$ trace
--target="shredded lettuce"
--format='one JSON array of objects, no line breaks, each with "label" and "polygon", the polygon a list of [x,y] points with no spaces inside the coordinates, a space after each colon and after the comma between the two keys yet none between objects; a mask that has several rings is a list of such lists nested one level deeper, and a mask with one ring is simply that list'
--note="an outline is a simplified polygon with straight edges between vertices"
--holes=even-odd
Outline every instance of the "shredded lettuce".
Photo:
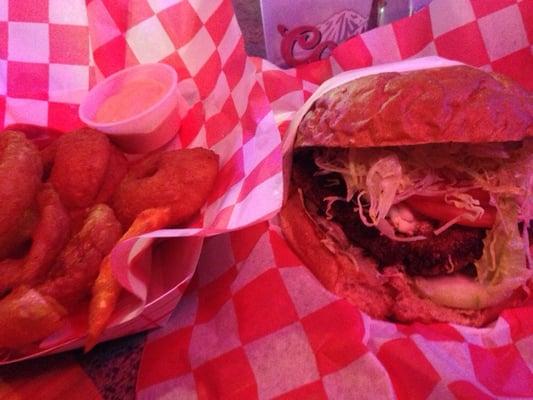
[{"label": "shredded lettuce", "polygon": [[435,302],[446,306],[465,309],[479,309],[493,306],[503,301],[511,295],[515,289],[525,285],[532,276],[533,271],[527,268],[526,256],[530,253],[530,249],[523,241],[516,222],[518,214],[518,207],[514,199],[500,198],[499,203],[500,216],[484,240],[484,251],[482,256],[475,264],[477,275],[476,279],[468,278],[459,274],[436,278],[427,278],[417,277],[414,282],[420,291]]},{"label": "shredded lettuce", "polygon": [[435,234],[440,234],[463,218],[473,221],[483,216],[485,209],[467,192],[476,189],[482,189],[490,194],[490,204],[498,208],[497,199],[500,195],[513,197],[520,204],[519,221],[529,221],[533,216],[533,198],[530,194],[533,180],[533,140],[525,140],[522,145],[503,143],[479,144],[445,144],[366,149],[318,149],[315,154],[315,162],[319,169],[318,174],[325,175],[335,172],[341,175],[346,187],[346,202],[354,200],[355,208],[367,226],[384,227],[388,232],[391,225],[382,222],[387,218],[392,206],[398,204],[412,196],[444,196],[445,202],[465,211],[461,217],[445,222],[443,226],[435,230]]},{"label": "shredded lettuce", "polygon": [[497,286],[508,283],[515,282],[519,286],[527,280],[531,274],[527,267],[527,262],[526,255],[529,251],[529,247],[524,244],[517,223],[518,211],[518,207],[516,203],[513,199],[500,197],[498,203],[498,218],[493,228],[488,232],[484,242],[484,251],[481,258],[475,264],[478,282],[488,286]]},{"label": "shredded lettuce", "polygon": [[400,183],[402,175],[402,169],[398,158],[395,154],[391,154],[377,160],[369,169],[366,178],[367,196],[370,202],[370,206],[368,212],[373,225],[377,225],[381,220],[385,218],[394,202]]}]

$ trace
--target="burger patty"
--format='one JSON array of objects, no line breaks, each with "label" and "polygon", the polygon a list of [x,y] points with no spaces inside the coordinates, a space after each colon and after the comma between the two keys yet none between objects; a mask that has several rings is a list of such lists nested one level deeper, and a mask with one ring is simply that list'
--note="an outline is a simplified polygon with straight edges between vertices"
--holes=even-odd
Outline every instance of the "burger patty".
[{"label": "burger patty", "polygon": [[[366,226],[360,219],[358,214],[353,211],[355,204],[336,200],[331,208],[332,221],[336,222],[343,230],[349,240],[369,253],[377,262],[380,268],[399,264],[403,265],[407,275],[432,276],[448,274],[461,270],[470,274],[474,273],[472,263],[481,257],[483,250],[483,240],[486,234],[484,229],[474,228],[454,225],[439,235],[426,235],[427,239],[409,242],[403,242],[392,240],[380,233],[378,229]],[[326,203],[323,198],[330,196],[345,196],[346,190],[343,179],[339,175],[333,174],[315,176],[316,168],[312,159],[304,152],[295,158],[293,174],[294,184],[302,189],[307,208],[314,209],[320,216],[326,216]],[[335,180],[339,184],[332,184]]]},{"label": "burger patty", "polygon": [[383,235],[375,228],[364,225],[357,214],[353,212],[353,205],[345,202],[336,202],[333,207],[334,211],[333,221],[339,224],[349,239],[364,249],[376,259],[380,268],[401,263],[408,275],[436,276],[461,270],[481,257],[483,249],[484,230],[458,226],[454,226],[437,236],[432,234],[427,239],[409,242],[394,241]]}]

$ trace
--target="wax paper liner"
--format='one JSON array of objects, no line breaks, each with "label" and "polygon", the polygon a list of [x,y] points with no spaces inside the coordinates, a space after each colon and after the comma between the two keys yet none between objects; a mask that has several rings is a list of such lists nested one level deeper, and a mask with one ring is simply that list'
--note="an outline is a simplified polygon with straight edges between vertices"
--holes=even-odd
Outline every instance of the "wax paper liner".
[{"label": "wax paper liner", "polygon": [[[130,65],[153,62],[164,62],[174,67],[178,74],[179,88],[188,104],[178,136],[165,149],[202,146],[213,150],[220,156],[220,172],[207,204],[186,229],[170,229],[154,232],[116,246],[112,253],[113,270],[125,293],[103,338],[105,340],[162,325],[179,300],[195,269],[203,237],[239,228],[272,217],[282,204],[281,138],[267,97],[257,78],[256,67],[246,56],[241,35],[229,1],[206,2],[173,0],[116,2],[112,0],[73,1],[68,3],[33,0],[25,3],[11,0],[0,5],[0,121],[6,126],[17,124],[39,144],[47,143],[62,132],[82,126],[76,114],[78,105],[88,89],[105,76]],[[40,344],[40,350],[29,357],[80,347],[83,341],[86,314],[71,316],[65,329]],[[28,357],[10,358],[11,363]],[[32,125],[49,128],[36,129]]]},{"label": "wax paper liner", "polygon": [[[496,322],[481,330],[450,324],[404,325],[372,320],[345,301],[325,290],[289,249],[275,220],[206,240],[196,277],[166,326],[151,333],[145,347],[138,380],[138,398],[143,399],[167,397],[176,398],[336,398],[465,399],[528,398],[533,397],[533,304],[506,310]],[[357,36],[335,49],[332,58],[291,70],[281,70],[267,61],[255,59],[260,80],[271,102],[280,131],[285,135],[295,113],[323,81],[345,70],[424,56],[437,55],[489,70],[505,73],[529,88],[533,88],[531,44],[532,2],[496,1],[492,2],[436,0],[414,16]]]}]

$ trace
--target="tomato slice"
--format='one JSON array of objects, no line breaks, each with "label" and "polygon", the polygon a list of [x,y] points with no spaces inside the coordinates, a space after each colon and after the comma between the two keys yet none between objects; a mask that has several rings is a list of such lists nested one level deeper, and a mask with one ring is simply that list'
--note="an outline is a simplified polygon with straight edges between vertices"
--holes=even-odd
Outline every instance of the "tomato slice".
[{"label": "tomato slice", "polygon": [[[464,210],[448,204],[444,200],[444,196],[438,196],[432,197],[413,195],[404,201],[413,210],[427,217],[444,223],[464,213]],[[489,192],[477,189],[467,192],[474,198],[480,201],[480,205],[485,209],[485,213],[479,219],[472,221],[465,219],[458,220],[457,224],[472,227],[487,228],[491,228],[494,224],[496,216],[496,209],[492,206],[488,204],[490,197]]]}]

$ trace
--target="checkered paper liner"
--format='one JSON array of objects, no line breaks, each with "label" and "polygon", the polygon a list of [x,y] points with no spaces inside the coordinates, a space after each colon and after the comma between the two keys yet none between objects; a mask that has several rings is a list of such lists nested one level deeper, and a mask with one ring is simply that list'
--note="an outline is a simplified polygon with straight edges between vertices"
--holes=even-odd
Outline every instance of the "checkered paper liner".
[{"label": "checkered paper liner", "polygon": [[288,247],[275,220],[242,230],[206,239],[197,272],[187,291],[165,327],[151,332],[145,347],[137,384],[138,399],[173,398],[217,398],[350,399],[357,398],[380,399],[453,399],[531,398],[533,394],[532,356],[533,332],[532,304],[505,311],[493,325],[480,329],[448,324],[419,324],[405,325],[373,320],[345,301],[328,292],[301,263]]},{"label": "checkered paper liner", "polygon": [[[131,65],[152,62],[164,62],[173,66],[178,74],[178,87],[190,107],[183,119],[179,135],[167,148],[203,146],[213,150],[220,156],[220,169],[216,184],[201,214],[184,229],[167,229],[150,233],[116,246],[112,253],[113,271],[127,293],[118,306],[104,340],[159,326],[164,323],[179,300],[196,268],[203,237],[243,227],[272,217],[280,207],[282,198],[281,141],[269,101],[257,78],[255,65],[245,55],[242,37],[229,1],[199,2],[178,0],[117,2],[110,0],[81,1],[35,0],[24,2],[9,0],[0,3],[0,119],[4,126],[29,124],[50,128],[42,129],[26,127],[29,135],[39,143],[50,141],[60,131],[70,131],[82,125],[77,115],[77,107],[88,89],[105,76]],[[41,343],[41,350],[28,358],[81,346],[83,342],[86,314],[72,316],[63,330]]]},{"label": "checkered paper liner", "polygon": [[[504,311],[497,321],[485,328],[479,329],[450,324],[397,324],[373,320],[342,299],[326,291],[288,247],[274,218],[270,222],[206,239],[195,277],[166,325],[150,334],[143,354],[137,386],[139,399],[163,398],[280,398],[454,399],[533,398],[533,303]],[[291,70],[281,70],[264,60],[254,59],[260,80],[271,102],[280,131],[285,135],[296,112],[324,80],[345,70],[413,58],[436,55],[507,74],[528,88],[533,88],[533,58],[530,50],[533,39],[533,3],[508,1],[465,1],[435,0],[431,5],[413,16],[355,37],[337,48],[330,59]]]}]

